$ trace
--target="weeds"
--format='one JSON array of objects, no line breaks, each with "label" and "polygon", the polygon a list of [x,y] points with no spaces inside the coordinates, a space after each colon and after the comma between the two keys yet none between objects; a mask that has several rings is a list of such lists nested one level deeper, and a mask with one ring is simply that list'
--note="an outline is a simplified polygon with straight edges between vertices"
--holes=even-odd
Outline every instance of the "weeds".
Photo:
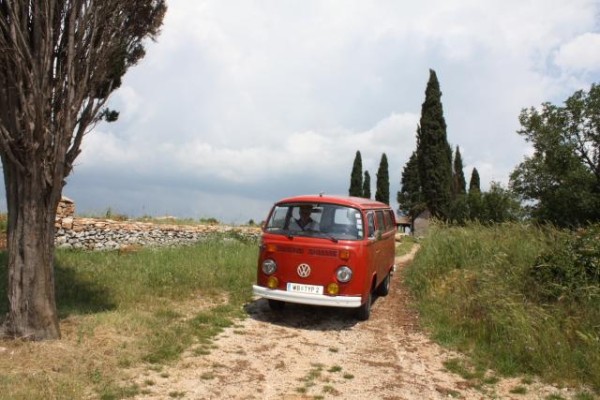
[{"label": "weeds", "polygon": [[[422,317],[437,341],[472,354],[475,362],[483,369],[491,368],[505,375],[524,374],[536,374],[544,379],[567,384],[585,383],[600,391],[600,303],[597,296],[598,285],[596,268],[600,268],[598,231],[581,232],[574,238],[563,232],[550,228],[539,228],[517,224],[507,224],[485,227],[476,224],[461,228],[436,227],[430,231],[413,263],[406,271],[406,280],[418,299]],[[538,274],[535,269],[542,261],[554,266],[550,274]],[[547,288],[558,289],[549,298]]]}]

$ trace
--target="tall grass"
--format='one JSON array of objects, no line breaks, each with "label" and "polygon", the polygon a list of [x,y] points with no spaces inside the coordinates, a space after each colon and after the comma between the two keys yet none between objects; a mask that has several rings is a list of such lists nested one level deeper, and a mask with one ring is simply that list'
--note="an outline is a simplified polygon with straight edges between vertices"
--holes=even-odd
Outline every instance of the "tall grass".
[{"label": "tall grass", "polygon": [[[504,224],[490,227],[475,225],[464,227],[434,227],[422,244],[413,264],[406,271],[406,281],[417,296],[423,320],[437,340],[472,354],[477,362],[505,374],[536,374],[548,380],[568,384],[586,384],[600,391],[600,298],[596,296],[559,296],[552,299],[540,295],[542,287],[554,287],[557,283],[546,280],[547,276],[537,274],[541,263],[567,242],[568,233],[548,228],[541,228],[517,224]],[[581,269],[576,262],[569,269]],[[591,289],[585,293],[598,293]]]},{"label": "tall grass", "polygon": [[[257,243],[226,235],[213,237],[193,246],[142,250],[132,253],[107,252],[57,251],[55,262],[57,297],[63,339],[55,342],[37,343],[0,341],[0,345],[10,357],[0,356],[0,399],[85,398],[94,393],[93,397],[107,399],[127,398],[139,393],[142,389],[128,378],[138,375],[140,367],[165,364],[178,359],[183,351],[189,350],[202,354],[210,352],[212,338],[237,318],[244,316],[243,305],[251,299],[251,285],[256,276]],[[5,313],[8,308],[5,284],[0,285],[0,312]],[[6,256],[0,252],[0,281],[6,282]]]}]

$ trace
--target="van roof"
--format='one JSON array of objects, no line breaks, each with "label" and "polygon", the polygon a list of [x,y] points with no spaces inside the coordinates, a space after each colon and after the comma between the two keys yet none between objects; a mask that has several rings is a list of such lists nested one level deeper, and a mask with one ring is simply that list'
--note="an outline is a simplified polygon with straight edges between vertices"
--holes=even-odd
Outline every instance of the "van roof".
[{"label": "van roof", "polygon": [[276,204],[289,203],[300,203],[304,202],[317,203],[323,203],[336,204],[354,207],[357,208],[362,209],[385,208],[389,210],[390,206],[381,202],[369,199],[357,197],[337,195],[323,195],[320,194],[316,195],[303,195],[285,198],[276,202]]}]

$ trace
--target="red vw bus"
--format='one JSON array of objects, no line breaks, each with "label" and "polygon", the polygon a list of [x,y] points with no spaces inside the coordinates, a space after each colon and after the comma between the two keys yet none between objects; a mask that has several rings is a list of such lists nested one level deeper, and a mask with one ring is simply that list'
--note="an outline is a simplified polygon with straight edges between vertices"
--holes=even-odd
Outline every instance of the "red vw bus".
[{"label": "red vw bus", "polygon": [[395,250],[395,222],[393,210],[387,204],[363,198],[319,195],[306,195],[282,199],[273,206],[264,225],[258,261],[257,284],[253,286],[253,293],[267,299],[272,310],[282,310],[287,302],[324,306],[356,308],[357,317],[363,321],[369,318],[373,294],[383,296],[388,294],[391,274],[394,266]]}]

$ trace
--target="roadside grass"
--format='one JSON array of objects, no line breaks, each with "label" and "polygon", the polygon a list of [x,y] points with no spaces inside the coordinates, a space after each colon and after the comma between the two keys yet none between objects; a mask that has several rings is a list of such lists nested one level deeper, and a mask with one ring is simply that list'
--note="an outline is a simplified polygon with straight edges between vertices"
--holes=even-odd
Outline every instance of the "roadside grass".
[{"label": "roadside grass", "polygon": [[[144,369],[150,369],[177,360],[186,348],[203,355],[213,350],[212,338],[226,327],[231,326],[236,318],[244,318],[243,305],[251,300],[251,284],[255,278],[257,243],[226,235],[215,236],[193,246],[155,249],[142,249],[133,253],[105,252],[57,251],[55,263],[57,301],[63,339],[48,342],[0,341],[0,399],[58,399],[85,398],[118,399],[131,397],[144,391],[144,382],[136,383],[132,380]],[[0,286],[0,314],[8,311],[6,284]],[[0,269],[0,282],[6,282],[6,267]],[[6,266],[6,253],[0,253],[0,265]]]},{"label": "roadside grass", "polygon": [[402,236],[400,242],[399,240],[396,244],[396,255],[401,255],[409,253],[413,246],[414,245],[418,243],[418,240],[416,239],[412,236]]},{"label": "roadside grass", "polygon": [[[570,386],[586,386],[598,393],[600,389],[600,310],[599,281],[596,270],[600,272],[597,235],[582,245],[587,252],[586,258],[565,249],[571,234],[551,228],[534,227],[521,224],[506,224],[487,227],[475,224],[464,227],[434,226],[423,241],[412,265],[404,271],[407,283],[417,299],[422,322],[438,342],[471,355],[475,371],[494,370],[503,375],[536,375],[547,381]],[[523,387],[515,389],[515,395],[527,389]],[[589,275],[582,272],[584,262]],[[483,376],[476,375],[472,378],[481,380]],[[551,267],[557,259],[559,267]],[[566,254],[570,257],[560,257],[555,254]]]}]

